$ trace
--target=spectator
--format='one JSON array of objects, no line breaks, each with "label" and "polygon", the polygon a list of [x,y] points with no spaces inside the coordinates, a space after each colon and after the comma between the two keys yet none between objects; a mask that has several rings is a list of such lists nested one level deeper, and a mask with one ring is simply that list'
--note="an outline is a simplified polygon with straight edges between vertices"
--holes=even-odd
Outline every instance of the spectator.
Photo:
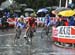
[{"label": "spectator", "polygon": [[75,14],[74,17],[74,21],[73,25],[75,26]]},{"label": "spectator", "polygon": [[57,20],[56,25],[57,26],[64,26],[65,25],[63,20],[61,18]]},{"label": "spectator", "polygon": [[2,30],[3,32],[5,28],[8,29],[8,25],[9,23],[7,21],[6,17],[4,15],[2,19],[1,20],[2,26]]},{"label": "spectator", "polygon": [[7,18],[11,17],[10,16],[10,12],[6,12],[4,13]]},{"label": "spectator", "polygon": [[18,17],[18,14],[16,13],[12,14],[15,16],[13,17]]},{"label": "spectator", "polygon": [[65,21],[64,19],[64,25],[67,26],[69,25],[68,20],[67,18]]},{"label": "spectator", "polygon": [[69,26],[74,26],[75,25],[75,21],[73,16],[71,17],[69,17]]},{"label": "spectator", "polygon": [[6,17],[4,15],[2,19],[1,18],[1,23],[3,23],[7,21]]},{"label": "spectator", "polygon": [[65,24],[64,25],[64,21],[61,16],[62,15],[59,15],[56,23],[56,27],[59,26],[64,26]]},{"label": "spectator", "polygon": [[63,15],[64,26],[69,26],[69,21],[68,17],[64,17]]}]

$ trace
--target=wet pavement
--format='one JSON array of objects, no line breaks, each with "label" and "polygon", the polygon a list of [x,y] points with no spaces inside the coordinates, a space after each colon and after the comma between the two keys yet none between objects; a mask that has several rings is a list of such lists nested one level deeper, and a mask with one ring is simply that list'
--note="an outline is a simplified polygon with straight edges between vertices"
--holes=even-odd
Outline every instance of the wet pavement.
[{"label": "wet pavement", "polygon": [[[41,33],[41,29],[38,29],[34,36],[32,40],[32,44],[30,45],[26,44],[26,42],[23,37],[24,33],[24,31],[23,31],[20,39],[15,42],[17,43],[14,43],[15,30],[13,29],[8,30],[10,31],[6,31],[4,32],[0,31],[0,55],[75,55],[75,49],[72,49],[68,48],[70,49],[64,48],[62,48],[55,45],[54,44],[51,40],[52,39],[48,39],[45,35],[43,39],[41,39],[41,35],[40,37]],[[50,36],[50,38],[51,38],[51,37]]]}]

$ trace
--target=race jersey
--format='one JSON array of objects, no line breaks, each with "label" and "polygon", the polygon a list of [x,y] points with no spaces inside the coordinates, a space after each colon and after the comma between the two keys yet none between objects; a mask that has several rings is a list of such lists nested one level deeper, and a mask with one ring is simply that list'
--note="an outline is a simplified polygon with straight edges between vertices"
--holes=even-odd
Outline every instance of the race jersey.
[{"label": "race jersey", "polygon": [[45,25],[48,26],[51,24],[50,19],[50,17],[48,16],[46,17],[45,18]]},{"label": "race jersey", "polygon": [[35,24],[36,19],[32,19],[31,16],[28,20],[29,27],[30,26],[32,27],[36,25]]},{"label": "race jersey", "polygon": [[19,25],[22,30],[25,26],[25,24],[21,22],[16,22],[15,26],[16,24],[16,27],[19,27]]}]

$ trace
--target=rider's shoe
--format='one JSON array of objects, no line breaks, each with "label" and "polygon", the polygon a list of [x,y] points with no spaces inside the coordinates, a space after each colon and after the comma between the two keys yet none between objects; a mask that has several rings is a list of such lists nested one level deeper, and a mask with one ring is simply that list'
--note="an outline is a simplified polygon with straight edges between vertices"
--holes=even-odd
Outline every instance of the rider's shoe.
[{"label": "rider's shoe", "polygon": [[31,41],[30,37],[29,39],[29,43]]},{"label": "rider's shoe", "polygon": [[24,35],[24,38],[27,38],[26,32]]},{"label": "rider's shoe", "polygon": [[27,37],[25,33],[24,38],[26,38]]}]

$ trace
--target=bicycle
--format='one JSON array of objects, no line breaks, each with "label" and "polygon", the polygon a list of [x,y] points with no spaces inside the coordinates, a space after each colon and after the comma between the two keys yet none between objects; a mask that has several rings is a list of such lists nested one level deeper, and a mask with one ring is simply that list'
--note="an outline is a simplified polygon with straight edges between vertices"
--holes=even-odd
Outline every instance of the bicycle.
[{"label": "bicycle", "polygon": [[41,38],[43,38],[45,36],[49,37],[49,33],[53,32],[51,31],[51,27],[50,26],[46,27],[45,25],[41,32]]},{"label": "bicycle", "polygon": [[30,29],[26,32],[26,36],[28,37],[23,37],[26,39],[27,43],[28,44],[32,44],[32,40],[33,34],[33,29],[32,28],[28,28]]},{"label": "bicycle", "polygon": [[19,25],[16,30],[16,36],[15,34],[14,42],[18,39],[20,39],[21,31],[21,29]]}]

